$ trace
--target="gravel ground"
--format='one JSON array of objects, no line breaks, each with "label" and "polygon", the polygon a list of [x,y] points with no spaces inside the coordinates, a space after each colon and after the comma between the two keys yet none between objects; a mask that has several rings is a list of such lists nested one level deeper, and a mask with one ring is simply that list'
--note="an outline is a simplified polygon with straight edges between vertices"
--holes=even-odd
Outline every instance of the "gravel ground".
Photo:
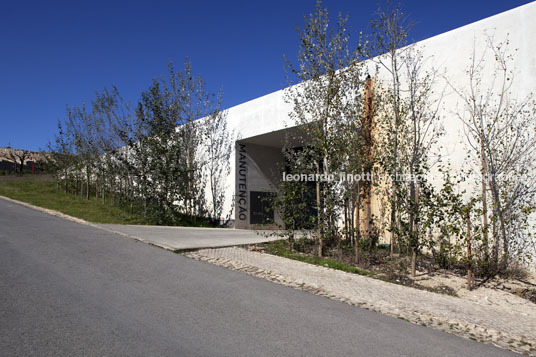
[{"label": "gravel ground", "polygon": [[365,308],[478,341],[488,343],[520,353],[536,356],[536,305],[527,302],[526,308],[521,311],[518,306],[509,306],[507,302],[502,304],[487,298],[476,301],[433,293],[341,271],[326,268],[267,254],[236,247],[229,248],[206,249],[185,253],[188,257],[236,270],[285,285]]}]

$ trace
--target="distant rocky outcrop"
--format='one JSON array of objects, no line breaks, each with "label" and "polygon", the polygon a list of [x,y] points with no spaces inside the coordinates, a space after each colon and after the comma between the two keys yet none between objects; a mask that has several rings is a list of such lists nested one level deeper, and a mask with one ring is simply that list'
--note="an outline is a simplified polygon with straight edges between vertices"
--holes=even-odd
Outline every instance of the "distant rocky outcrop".
[{"label": "distant rocky outcrop", "polygon": [[33,173],[39,173],[41,166],[36,164],[45,162],[50,154],[47,152],[39,152],[21,149],[9,148],[0,148],[0,171],[5,172],[16,172],[20,174],[24,171],[29,171]]}]

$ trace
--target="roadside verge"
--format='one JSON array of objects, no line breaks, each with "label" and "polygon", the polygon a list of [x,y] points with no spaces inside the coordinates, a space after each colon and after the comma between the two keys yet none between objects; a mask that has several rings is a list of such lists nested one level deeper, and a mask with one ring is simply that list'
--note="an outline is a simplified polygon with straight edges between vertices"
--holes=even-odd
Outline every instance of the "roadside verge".
[{"label": "roadside verge", "polygon": [[98,224],[94,223],[75,217],[66,214],[58,211],[33,205],[25,202],[16,200],[5,196],[0,195],[0,199],[3,199],[12,203],[27,207],[47,214],[71,221],[77,223],[90,226],[111,233],[124,237],[132,239],[149,244],[155,245],[161,248],[168,250],[174,251],[174,249],[170,247],[163,246],[155,244],[142,238],[138,237],[114,230],[106,228]]}]

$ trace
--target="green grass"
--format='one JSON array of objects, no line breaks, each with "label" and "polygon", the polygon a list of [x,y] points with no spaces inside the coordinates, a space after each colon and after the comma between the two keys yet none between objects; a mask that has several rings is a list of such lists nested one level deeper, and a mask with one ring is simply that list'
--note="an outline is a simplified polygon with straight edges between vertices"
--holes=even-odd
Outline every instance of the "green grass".
[{"label": "green grass", "polygon": [[322,258],[314,256],[305,256],[294,253],[287,251],[282,254],[282,256],[290,259],[297,260],[311,264],[323,266],[338,270],[344,271],[361,275],[370,276],[374,275],[373,272],[362,269],[349,265],[345,264],[345,263],[328,258]]},{"label": "green grass", "polygon": [[150,224],[141,214],[132,214],[126,209],[96,201],[94,197],[89,200],[76,196],[57,191],[55,181],[49,178],[42,178],[38,177],[24,177],[21,179],[16,179],[0,181],[0,195],[41,207],[58,211],[68,215],[96,223],[127,224]]},{"label": "green grass", "polygon": [[314,256],[310,255],[300,254],[295,251],[289,249],[289,244],[288,240],[278,240],[276,241],[268,242],[263,244],[267,253],[284,257],[290,259],[296,260],[311,264],[327,267],[338,270],[370,277],[390,283],[399,285],[408,286],[418,289],[451,296],[458,296],[453,289],[447,289],[447,287],[440,287],[434,288],[425,286],[415,283],[408,284],[403,281],[394,280],[381,273],[360,268],[334,259]]},{"label": "green grass", "polygon": [[374,272],[358,268],[339,261],[328,258],[323,258],[315,256],[303,255],[293,252],[288,249],[288,241],[284,240],[279,240],[266,243],[265,247],[268,253],[284,257],[290,259],[301,261],[306,263],[328,267],[334,269],[357,274],[367,276],[372,276],[376,275]]}]

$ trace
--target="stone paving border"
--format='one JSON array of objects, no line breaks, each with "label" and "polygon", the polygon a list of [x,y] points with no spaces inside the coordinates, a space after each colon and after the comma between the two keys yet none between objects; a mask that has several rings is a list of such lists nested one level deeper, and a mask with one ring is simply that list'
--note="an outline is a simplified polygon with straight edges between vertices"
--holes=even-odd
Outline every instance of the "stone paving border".
[{"label": "stone paving border", "polygon": [[289,259],[236,247],[216,249],[206,249],[182,253],[188,257],[238,271],[290,287],[307,291],[318,295],[392,316],[414,323],[430,327],[466,338],[490,344],[519,353],[536,356],[536,310],[524,314],[455,297],[443,295],[394,284],[375,279]]}]

